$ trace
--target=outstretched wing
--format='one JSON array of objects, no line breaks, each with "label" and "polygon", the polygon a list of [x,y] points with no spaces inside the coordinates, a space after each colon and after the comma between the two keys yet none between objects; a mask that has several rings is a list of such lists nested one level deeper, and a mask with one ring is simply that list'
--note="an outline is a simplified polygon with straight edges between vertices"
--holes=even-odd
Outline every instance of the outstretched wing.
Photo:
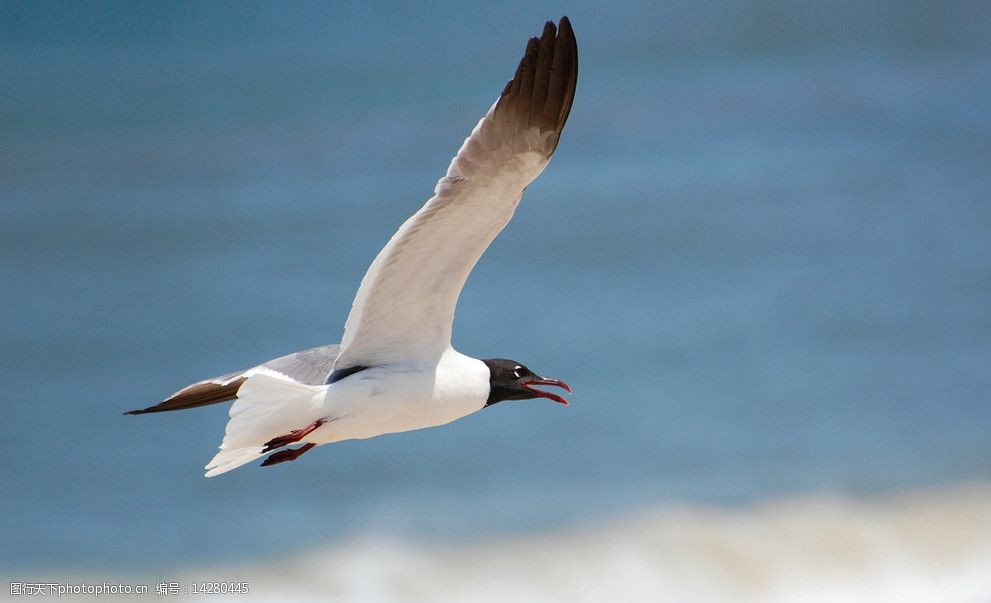
[{"label": "outstretched wing", "polygon": [[536,178],[546,166],[556,148],[573,101],[577,79],[577,45],[569,20],[564,16],[557,27],[548,21],[541,37],[530,39],[516,73],[495,103],[465,141],[429,201],[401,227],[375,259],[361,282],[348,318],[335,371],[386,363],[436,360],[449,345],[456,303],[468,275],[485,249],[510,220],[526,186]]}]

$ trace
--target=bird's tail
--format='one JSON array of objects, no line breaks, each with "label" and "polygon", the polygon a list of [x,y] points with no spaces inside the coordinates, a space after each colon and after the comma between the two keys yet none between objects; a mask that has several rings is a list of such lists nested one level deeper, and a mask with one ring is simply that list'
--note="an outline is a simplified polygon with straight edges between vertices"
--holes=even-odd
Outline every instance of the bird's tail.
[{"label": "bird's tail", "polygon": [[315,420],[314,413],[319,414],[319,405],[313,403],[315,398],[326,390],[326,386],[310,386],[290,380],[264,374],[256,374],[249,377],[240,387],[237,400],[230,409],[230,418],[219,452],[206,466],[205,476],[209,478],[229,471],[263,456],[265,442]]}]

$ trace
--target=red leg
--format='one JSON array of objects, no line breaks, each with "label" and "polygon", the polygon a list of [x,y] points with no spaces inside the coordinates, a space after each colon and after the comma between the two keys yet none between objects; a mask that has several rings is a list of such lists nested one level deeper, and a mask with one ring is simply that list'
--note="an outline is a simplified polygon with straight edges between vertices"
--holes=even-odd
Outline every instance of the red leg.
[{"label": "red leg", "polygon": [[320,419],[303,428],[292,431],[288,434],[274,438],[266,443],[262,452],[266,453],[276,449],[299,441],[304,437],[324,424],[324,420]]},{"label": "red leg", "polygon": [[261,465],[264,467],[295,460],[300,456],[315,446],[313,443],[308,443],[301,447],[296,449],[286,449],[269,455]]}]

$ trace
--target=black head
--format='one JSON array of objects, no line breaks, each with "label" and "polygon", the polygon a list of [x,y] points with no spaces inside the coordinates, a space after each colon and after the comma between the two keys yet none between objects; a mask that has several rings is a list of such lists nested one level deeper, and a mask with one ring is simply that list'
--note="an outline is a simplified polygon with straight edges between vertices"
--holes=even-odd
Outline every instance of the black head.
[{"label": "black head", "polygon": [[490,370],[490,391],[486,406],[506,400],[522,400],[543,397],[565,405],[569,404],[564,398],[555,394],[535,389],[534,386],[545,385],[560,387],[571,393],[572,389],[563,381],[539,376],[520,363],[512,360],[502,359],[487,359],[483,361]]}]

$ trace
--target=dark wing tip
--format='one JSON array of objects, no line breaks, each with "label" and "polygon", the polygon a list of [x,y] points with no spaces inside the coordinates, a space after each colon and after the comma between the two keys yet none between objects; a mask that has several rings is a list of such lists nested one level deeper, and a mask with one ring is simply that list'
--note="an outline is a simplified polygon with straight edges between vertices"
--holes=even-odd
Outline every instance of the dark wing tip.
[{"label": "dark wing tip", "polygon": [[138,409],[125,412],[124,415],[136,415],[186,409],[218,403],[234,399],[241,385],[248,377],[239,377],[227,383],[201,382],[186,387],[164,401],[156,405],[142,409]]},{"label": "dark wing tip", "polygon": [[160,412],[167,409],[160,409],[156,408],[160,405],[156,405],[141,409],[137,409],[124,412],[123,415],[127,416],[132,415],[137,415],[155,412]]},{"label": "dark wing tip", "polygon": [[566,66],[562,68],[568,73],[566,91],[566,99],[562,104],[562,110],[559,114],[558,130],[562,129],[571,111],[577,84],[578,68],[578,50],[576,38],[570,22],[567,16],[562,16],[558,30],[558,39],[562,40],[567,51]]},{"label": "dark wing tip", "polygon": [[[531,127],[538,127],[542,132],[550,131],[559,135],[567,121],[573,102],[577,83],[578,63],[577,42],[569,19],[564,15],[557,26],[550,20],[545,23],[541,36],[528,39],[523,57],[512,80],[507,83],[496,106],[495,115],[499,120],[509,122],[517,131]],[[553,152],[558,137],[554,135],[549,152]]]}]

